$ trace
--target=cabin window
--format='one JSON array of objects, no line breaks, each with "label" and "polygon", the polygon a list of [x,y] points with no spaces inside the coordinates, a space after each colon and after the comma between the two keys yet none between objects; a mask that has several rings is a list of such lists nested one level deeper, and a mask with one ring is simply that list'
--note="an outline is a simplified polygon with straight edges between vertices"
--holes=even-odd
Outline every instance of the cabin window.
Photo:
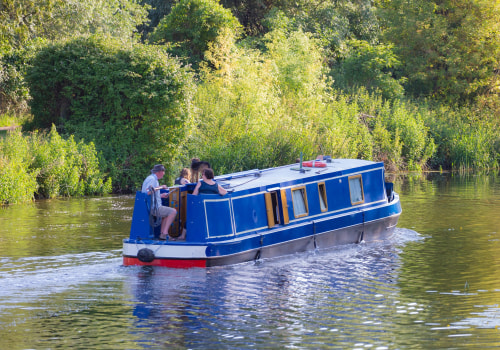
[{"label": "cabin window", "polygon": [[361,175],[356,175],[348,178],[349,183],[350,197],[352,206],[353,205],[364,203],[364,195],[363,190],[362,179]]},{"label": "cabin window", "polygon": [[292,196],[293,202],[294,214],[296,218],[299,217],[306,216],[308,215],[308,211],[307,200],[306,190],[304,186],[292,189]]},{"label": "cabin window", "polygon": [[320,204],[320,208],[322,212],[327,211],[328,207],[327,204],[327,200],[325,184],[323,181],[322,183],[318,183],[319,200]]}]

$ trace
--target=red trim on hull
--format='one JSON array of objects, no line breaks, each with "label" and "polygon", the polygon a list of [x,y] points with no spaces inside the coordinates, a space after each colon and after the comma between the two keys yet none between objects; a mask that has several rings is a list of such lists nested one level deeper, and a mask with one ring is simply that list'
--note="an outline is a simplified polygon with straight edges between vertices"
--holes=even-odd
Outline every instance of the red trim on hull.
[{"label": "red trim on hull", "polygon": [[184,260],[176,259],[175,260],[171,259],[156,259],[149,263],[143,262],[137,258],[133,257],[123,257],[123,266],[158,266],[174,268],[206,267],[206,260],[200,259],[188,259]]}]

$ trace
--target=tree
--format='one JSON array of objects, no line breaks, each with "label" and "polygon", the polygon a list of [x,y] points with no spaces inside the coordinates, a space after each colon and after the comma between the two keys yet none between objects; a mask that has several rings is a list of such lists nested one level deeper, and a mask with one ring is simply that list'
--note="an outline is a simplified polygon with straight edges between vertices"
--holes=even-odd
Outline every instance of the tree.
[{"label": "tree", "polygon": [[138,29],[142,36],[142,40],[145,42],[150,34],[158,25],[161,19],[170,13],[172,8],[176,2],[176,0],[142,0],[141,3],[146,6],[150,6],[148,17],[149,21],[146,22],[141,25],[139,25]]},{"label": "tree", "polygon": [[393,73],[400,65],[399,58],[392,52],[392,45],[383,45],[385,44],[371,45],[367,41],[352,40],[347,43],[349,52],[346,57],[333,71],[335,85],[343,89],[348,90],[357,87],[365,87],[369,92],[380,91],[383,97],[387,99],[400,98],[404,96],[404,89],[402,85],[406,79],[402,78],[397,80],[393,77]]},{"label": "tree", "polygon": [[183,58],[188,62],[197,66],[204,58],[205,51],[207,51],[209,43],[214,42],[224,27],[235,33],[240,33],[241,26],[236,18],[232,15],[230,10],[224,8],[219,4],[217,0],[182,0],[174,6],[169,14],[161,20],[158,26],[151,35],[150,42],[157,44],[168,44],[168,49],[172,54]]},{"label": "tree", "polygon": [[418,96],[429,96],[451,102],[467,103],[473,101],[479,96],[486,93],[499,94],[499,84],[498,73],[500,62],[500,5],[499,1],[483,0],[395,0],[391,1],[380,1],[381,9],[380,13],[385,25],[383,35],[384,41],[394,43],[394,49],[402,61],[402,75],[409,78],[405,88],[411,93]]},{"label": "tree", "polygon": [[232,13],[237,17],[239,21],[244,27],[246,34],[250,36],[257,36],[266,32],[262,22],[270,10],[277,5],[278,1],[274,0],[221,0],[221,4],[226,8],[231,9]]},{"label": "tree", "polygon": [[147,7],[140,5],[138,0],[96,0],[76,1],[54,0],[2,0],[0,7],[0,47],[20,47],[26,42],[35,38],[44,38],[50,40],[56,40],[73,37],[84,34],[100,33],[107,34],[127,40],[131,39],[136,31],[136,27],[147,19]]},{"label": "tree", "polygon": [[375,9],[371,1],[357,0],[276,0],[274,7],[267,15],[265,22],[269,22],[269,17],[275,16],[276,11],[283,12],[284,16],[290,19],[288,25],[290,29],[299,29],[312,34],[321,44],[325,51],[325,59],[331,68],[344,58],[346,44],[347,40],[362,40],[376,45],[380,31]]},{"label": "tree", "polygon": [[160,47],[137,44],[124,45],[121,41],[108,37],[93,36],[80,38],[64,43],[55,43],[41,50],[35,58],[26,78],[32,98],[31,109],[34,116],[33,127],[49,128],[54,123],[63,135],[74,134],[76,138],[92,141],[107,162],[107,170],[113,179],[115,191],[127,191],[139,185],[144,176],[144,169],[149,169],[152,164],[163,162],[168,165],[174,157],[186,131],[186,125],[191,113],[191,98],[194,93],[193,77],[186,68],[181,68],[177,60],[167,56]]},{"label": "tree", "polygon": [[31,58],[44,43],[56,40],[62,40],[92,33],[104,33],[119,38],[123,41],[134,40],[137,32],[137,26],[146,20],[147,6],[141,6],[137,0],[93,0],[77,1],[55,0],[1,0],[0,5],[0,113],[14,114],[19,117],[28,112],[26,108],[29,97],[24,81],[24,75]]}]

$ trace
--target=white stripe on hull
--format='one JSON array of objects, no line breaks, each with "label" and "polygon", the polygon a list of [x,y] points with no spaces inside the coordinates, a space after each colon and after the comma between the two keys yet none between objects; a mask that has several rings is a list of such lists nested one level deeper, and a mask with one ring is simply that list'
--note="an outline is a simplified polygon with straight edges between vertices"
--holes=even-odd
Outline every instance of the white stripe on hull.
[{"label": "white stripe on hull", "polygon": [[154,253],[155,257],[159,258],[180,259],[206,259],[206,246],[204,245],[199,246],[187,245],[165,245],[160,243],[156,244],[124,243],[123,248],[123,255],[125,256],[136,257],[139,250],[143,248],[151,249]]}]

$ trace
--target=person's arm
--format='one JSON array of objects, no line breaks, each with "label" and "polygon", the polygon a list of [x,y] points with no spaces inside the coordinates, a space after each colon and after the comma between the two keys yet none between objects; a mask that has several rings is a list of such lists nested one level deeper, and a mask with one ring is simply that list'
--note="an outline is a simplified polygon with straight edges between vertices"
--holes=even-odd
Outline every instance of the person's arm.
[{"label": "person's arm", "polygon": [[201,186],[201,182],[202,181],[198,182],[192,194],[194,195],[198,195],[200,186]]},{"label": "person's arm", "polygon": [[[154,192],[155,191],[162,189],[166,189],[169,188],[165,185],[161,185],[155,188],[152,188]],[[152,193],[151,190],[151,186],[148,190],[147,194],[150,195]],[[168,196],[164,196],[161,198],[165,198],[168,197],[169,194],[167,192],[166,195]],[[161,194],[164,195],[165,193]]]},{"label": "person's arm", "polygon": [[167,189],[167,192],[164,192],[160,194],[161,198],[168,198],[169,196],[168,186],[164,185],[161,186],[156,189]]},{"label": "person's arm", "polygon": [[188,179],[184,178],[181,178],[180,183],[181,181],[181,185],[184,185],[189,183]]},{"label": "person's arm", "polygon": [[227,194],[227,190],[225,189],[220,185],[218,185],[219,193],[220,195],[224,195]]}]

